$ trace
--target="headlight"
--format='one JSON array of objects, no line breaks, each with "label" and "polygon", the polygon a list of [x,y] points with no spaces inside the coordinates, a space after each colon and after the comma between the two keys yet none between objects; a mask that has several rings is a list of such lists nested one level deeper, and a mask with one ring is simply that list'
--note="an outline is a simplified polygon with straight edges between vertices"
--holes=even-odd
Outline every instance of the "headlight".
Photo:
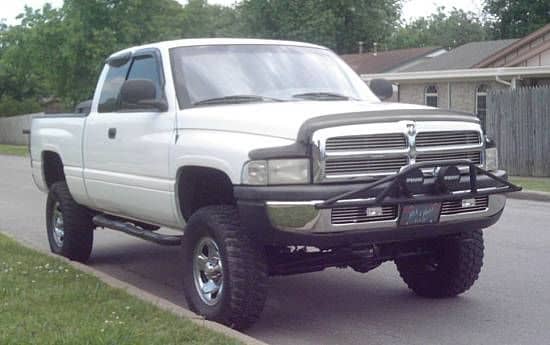
[{"label": "headlight", "polygon": [[272,159],[274,160],[250,161],[244,165],[242,173],[242,183],[250,185],[260,185],[303,184],[309,183],[310,179],[310,174],[309,170],[310,164],[308,159]]},{"label": "headlight", "polygon": [[492,147],[494,148],[486,148],[485,151],[485,169],[491,171],[498,170],[498,152],[496,147]]}]

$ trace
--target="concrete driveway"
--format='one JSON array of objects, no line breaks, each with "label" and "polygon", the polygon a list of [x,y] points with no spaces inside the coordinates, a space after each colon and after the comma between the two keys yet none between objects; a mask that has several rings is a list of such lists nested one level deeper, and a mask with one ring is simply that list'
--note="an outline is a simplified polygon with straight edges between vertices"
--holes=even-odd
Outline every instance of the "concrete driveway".
[{"label": "concrete driveway", "polygon": [[[329,269],[323,272],[294,276],[272,278],[267,304],[261,321],[246,333],[271,344],[454,344],[550,344],[550,235],[550,204],[515,200],[510,200],[505,213],[500,222],[486,232],[486,260],[480,279],[471,291],[460,297],[446,300],[431,300],[419,298],[410,293],[400,279],[392,263],[386,263],[376,270],[364,275],[348,270]],[[96,240],[90,266],[183,306],[185,302],[181,292],[178,248],[161,247],[108,230],[96,231]],[[0,229],[35,247],[48,249],[44,221],[45,196],[34,187],[27,158],[0,156]]]}]

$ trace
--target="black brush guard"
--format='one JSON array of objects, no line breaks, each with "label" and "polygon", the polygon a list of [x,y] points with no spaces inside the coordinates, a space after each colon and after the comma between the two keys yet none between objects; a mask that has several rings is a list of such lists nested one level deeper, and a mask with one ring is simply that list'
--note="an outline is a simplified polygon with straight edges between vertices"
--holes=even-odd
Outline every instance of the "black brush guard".
[{"label": "black brush guard", "polygon": [[[521,191],[522,187],[516,185],[480,167],[468,160],[444,160],[446,161],[425,162],[414,164],[406,167],[397,174],[388,176],[370,184],[351,191],[340,194],[316,205],[317,209],[329,209],[338,207],[361,206],[376,206],[406,204],[415,204],[456,200],[472,198],[494,194],[507,193]],[[437,191],[437,188],[427,188],[432,191],[427,194],[412,194],[407,189],[405,179],[412,170],[426,168],[434,168],[434,165],[439,168],[465,166],[469,167],[469,191],[458,193],[454,193],[451,191]],[[367,192],[384,184],[388,184],[376,197],[365,200],[351,201],[345,201],[361,193]],[[477,176],[484,175],[495,181],[495,186],[479,190],[477,184]],[[432,184],[428,187],[435,187],[436,182]]]}]

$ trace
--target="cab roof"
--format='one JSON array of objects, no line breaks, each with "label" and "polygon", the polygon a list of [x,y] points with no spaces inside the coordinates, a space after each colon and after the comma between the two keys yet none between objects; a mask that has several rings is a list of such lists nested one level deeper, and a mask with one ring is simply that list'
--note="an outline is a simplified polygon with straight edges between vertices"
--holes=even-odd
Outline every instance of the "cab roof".
[{"label": "cab roof", "polygon": [[278,40],[258,39],[230,38],[201,38],[199,39],[184,39],[158,42],[127,48],[116,52],[109,56],[109,59],[118,56],[129,53],[132,53],[138,50],[145,49],[155,48],[163,50],[179,47],[194,46],[223,45],[270,45],[293,46],[306,47],[322,49],[329,49],[322,46],[302,42]]}]

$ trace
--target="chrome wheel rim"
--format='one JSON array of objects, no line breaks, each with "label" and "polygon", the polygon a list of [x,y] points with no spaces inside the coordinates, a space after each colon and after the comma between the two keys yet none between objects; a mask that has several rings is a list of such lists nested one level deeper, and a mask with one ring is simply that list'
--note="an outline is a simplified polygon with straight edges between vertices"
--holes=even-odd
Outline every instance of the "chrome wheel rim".
[{"label": "chrome wheel rim", "polygon": [[59,202],[56,202],[53,207],[52,224],[52,230],[53,228],[52,234],[53,239],[56,245],[61,248],[63,246],[64,236],[64,227],[63,216]]},{"label": "chrome wheel rim", "polygon": [[202,301],[208,305],[212,306],[218,303],[221,298],[223,287],[223,269],[220,252],[218,246],[214,240],[208,236],[200,240],[194,251],[193,260],[193,272],[195,288]]}]

